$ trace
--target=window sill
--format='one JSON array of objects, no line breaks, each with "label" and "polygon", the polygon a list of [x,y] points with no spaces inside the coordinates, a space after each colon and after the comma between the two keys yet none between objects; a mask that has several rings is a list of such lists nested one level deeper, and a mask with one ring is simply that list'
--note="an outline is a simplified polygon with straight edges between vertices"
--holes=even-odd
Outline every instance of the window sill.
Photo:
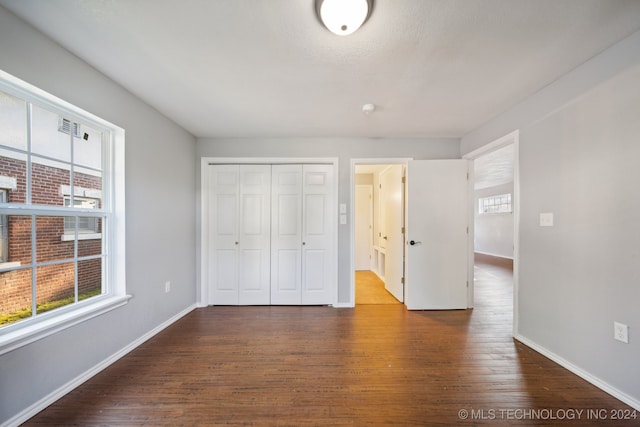
[{"label": "window sill", "polygon": [[0,355],[4,354],[58,332],[127,304],[132,297],[131,295],[125,295],[121,296],[113,296],[102,298],[97,301],[90,303],[64,313],[58,314],[30,325],[6,332],[0,331]]},{"label": "window sill", "polygon": [[0,270],[9,269],[21,266],[21,262],[19,261],[15,262],[0,262]]},{"label": "window sill", "polygon": [[[84,240],[101,239],[103,234],[99,233],[79,233],[78,236],[78,240]],[[75,235],[73,234],[63,234],[61,237],[61,241],[71,241],[75,240]]]}]

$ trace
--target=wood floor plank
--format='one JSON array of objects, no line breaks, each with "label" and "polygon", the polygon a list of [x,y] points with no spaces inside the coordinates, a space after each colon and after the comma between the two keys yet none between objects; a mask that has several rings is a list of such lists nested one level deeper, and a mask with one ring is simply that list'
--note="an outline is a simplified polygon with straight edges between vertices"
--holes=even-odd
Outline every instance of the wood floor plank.
[{"label": "wood floor plank", "polygon": [[[634,410],[512,338],[512,280],[509,266],[489,264],[486,260],[476,266],[476,302],[474,310],[408,312],[403,305],[358,305],[354,310],[323,307],[211,307],[195,310],[28,421],[25,425],[192,426],[322,426],[577,425],[639,425],[640,421],[603,419],[587,418],[586,410]],[[583,411],[580,418],[566,419],[570,410]]]}]

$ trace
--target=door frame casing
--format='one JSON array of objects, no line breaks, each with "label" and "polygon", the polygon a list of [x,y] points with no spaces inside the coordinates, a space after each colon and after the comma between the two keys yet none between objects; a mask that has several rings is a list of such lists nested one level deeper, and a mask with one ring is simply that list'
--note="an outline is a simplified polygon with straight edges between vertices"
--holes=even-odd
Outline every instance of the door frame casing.
[{"label": "door frame casing", "polygon": [[[338,205],[339,159],[334,157],[328,158],[274,157],[202,157],[200,166],[201,170],[200,221],[200,278],[199,282],[200,293],[198,297],[198,307],[205,307],[209,305],[209,292],[207,280],[209,276],[209,267],[208,263],[209,253],[208,235],[209,231],[209,208],[209,170],[208,165],[213,164],[329,164],[333,166],[334,172],[333,201],[335,219],[338,218]],[[333,281],[334,286],[333,293],[333,306],[338,306],[338,221],[335,220],[332,239],[333,261]]]}]

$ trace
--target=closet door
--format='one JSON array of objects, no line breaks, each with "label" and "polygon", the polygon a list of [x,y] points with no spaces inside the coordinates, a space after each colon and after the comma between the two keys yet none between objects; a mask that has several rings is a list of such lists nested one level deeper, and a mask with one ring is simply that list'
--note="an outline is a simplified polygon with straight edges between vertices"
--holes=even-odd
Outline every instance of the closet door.
[{"label": "closet door", "polygon": [[271,165],[240,165],[240,186],[239,193],[240,209],[238,249],[239,253],[239,305],[270,305],[270,211]]},{"label": "closet door", "polygon": [[302,165],[272,165],[272,203],[271,226],[271,304],[278,305],[298,305],[302,303],[302,273],[301,269],[302,251]]},{"label": "closet door", "polygon": [[209,176],[209,211],[211,215],[209,222],[209,246],[210,250],[209,273],[209,304],[222,305],[265,305],[270,303],[269,287],[270,283],[269,271],[270,267],[270,234],[269,230],[271,165],[211,165]]},{"label": "closet door", "polygon": [[334,271],[333,236],[335,225],[335,208],[333,200],[333,165],[273,165],[272,170],[272,202],[271,245],[272,249],[271,280],[271,304],[318,305],[330,304],[334,303],[335,276]]},{"label": "closet door", "polygon": [[303,177],[302,192],[303,196],[302,247],[302,283],[301,304],[306,305],[321,305],[333,303],[335,284],[333,245],[333,231],[335,227],[336,210],[333,202],[334,178],[333,165],[303,165],[302,171]]},{"label": "closet door", "polygon": [[239,208],[239,165],[209,165],[209,176],[209,267],[209,305],[235,305],[239,304],[238,281],[238,274],[239,258],[238,254]]}]

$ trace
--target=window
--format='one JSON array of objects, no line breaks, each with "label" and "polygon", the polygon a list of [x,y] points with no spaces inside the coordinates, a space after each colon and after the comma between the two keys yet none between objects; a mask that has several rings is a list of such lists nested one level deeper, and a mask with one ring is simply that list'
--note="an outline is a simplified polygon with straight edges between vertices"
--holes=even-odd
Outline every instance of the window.
[{"label": "window", "polygon": [[481,214],[512,213],[512,208],[511,193],[481,198],[479,200],[479,213]]},{"label": "window", "polygon": [[126,303],[124,280],[124,131],[113,125],[0,71],[0,354],[88,318]]}]

